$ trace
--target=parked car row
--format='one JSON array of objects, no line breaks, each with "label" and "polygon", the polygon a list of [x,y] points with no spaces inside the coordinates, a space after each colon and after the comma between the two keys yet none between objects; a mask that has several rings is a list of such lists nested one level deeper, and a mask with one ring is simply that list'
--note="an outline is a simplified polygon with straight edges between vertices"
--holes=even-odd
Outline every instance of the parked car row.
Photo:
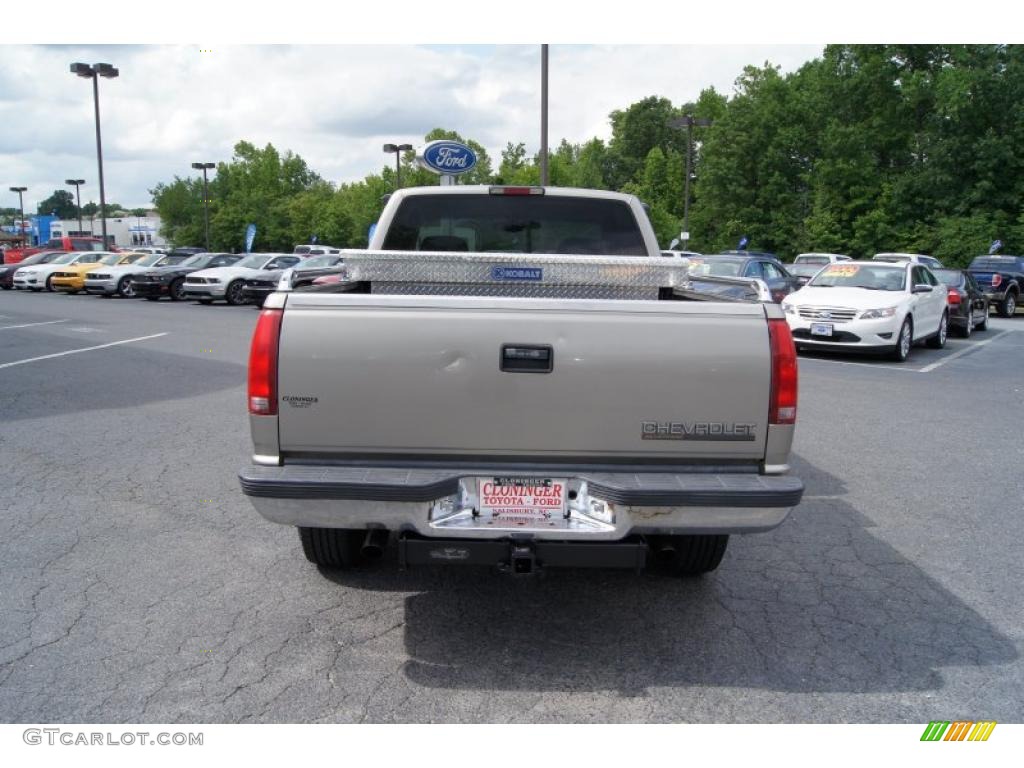
[{"label": "parked car row", "polygon": [[[906,360],[915,344],[923,341],[938,349],[944,346],[951,327],[966,337],[987,329],[990,307],[994,307],[1005,317],[1013,316],[1024,279],[1024,256],[978,256],[967,270],[947,269],[931,256],[903,253],[880,253],[867,260],[854,260],[844,254],[801,253],[792,265],[784,265],[771,253],[735,250],[707,255],[686,251],[664,251],[662,256],[688,259],[691,276],[740,277],[759,281],[762,298],[782,305],[798,349],[884,353],[899,361]],[[236,254],[203,252],[198,249],[179,249],[169,252],[40,251],[16,265],[0,267],[0,287],[41,291],[85,292],[102,296],[143,297],[154,302],[165,296],[173,301],[190,299],[206,305],[220,299],[231,305],[251,303],[261,307],[267,296],[277,290],[284,272],[290,271],[290,289],[304,289],[342,279],[343,257],[337,248],[299,246],[293,254],[271,253]]]},{"label": "parked car row", "polygon": [[276,290],[284,270],[293,269],[291,287],[307,286],[319,277],[339,273],[342,257],[338,248],[301,246],[292,254],[270,253],[237,254],[204,252],[197,249],[177,249],[168,253],[153,252],[47,251],[28,256],[22,263],[0,268],[0,284],[3,288],[74,293],[84,292],[101,296],[140,297],[155,301],[165,296],[173,301],[191,299],[206,304],[220,299],[234,305],[252,302],[261,307],[265,297]]},{"label": "parked car row", "polygon": [[1024,280],[1024,256],[978,256],[967,269],[946,269],[938,259],[924,254],[886,252],[858,261],[845,254],[809,253],[799,254],[792,264],[783,264],[771,253],[735,251],[706,255],[691,252],[665,251],[664,256],[689,258],[692,276],[742,277],[761,280],[767,287],[771,301],[782,303],[798,349],[835,350],[886,354],[901,362],[908,358],[914,345],[922,341],[941,349],[951,328],[965,337],[987,329],[990,307],[1006,318],[1013,316]]}]

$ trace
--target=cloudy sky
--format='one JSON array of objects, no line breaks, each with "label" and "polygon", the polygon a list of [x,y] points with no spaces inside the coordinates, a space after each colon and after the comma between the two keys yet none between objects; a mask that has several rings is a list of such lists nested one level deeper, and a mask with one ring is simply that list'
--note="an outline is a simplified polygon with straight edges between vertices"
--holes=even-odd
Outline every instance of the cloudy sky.
[{"label": "cloudy sky", "polygon": [[[0,178],[3,206],[17,205],[9,186],[27,186],[26,212],[70,178],[86,178],[82,200],[98,199],[93,107],[90,83],[69,73],[70,62],[110,62],[121,70],[119,79],[99,81],[107,199],[131,207],[150,205],[149,190],[158,182],[191,173],[190,162],[229,160],[234,143],[241,139],[298,152],[320,175],[333,182],[352,181],[379,170],[386,161],[380,146],[386,142],[421,143],[423,134],[435,127],[453,129],[482,143],[496,160],[507,141],[523,141],[532,153],[539,145],[540,53],[537,45],[200,45],[0,46]],[[665,96],[677,104],[693,99],[708,85],[728,94],[743,65],[771,62],[789,71],[820,54],[824,45],[741,45],[552,45],[550,51],[550,136],[554,145],[563,137],[573,142],[609,136],[608,113],[650,95]]]}]

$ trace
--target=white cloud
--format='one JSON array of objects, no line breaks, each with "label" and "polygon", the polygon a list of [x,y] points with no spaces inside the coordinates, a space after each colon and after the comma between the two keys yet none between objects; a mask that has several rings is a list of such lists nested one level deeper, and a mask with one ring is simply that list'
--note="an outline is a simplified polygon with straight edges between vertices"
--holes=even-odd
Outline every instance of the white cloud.
[{"label": "white cloud", "polygon": [[[73,176],[87,179],[82,199],[98,199],[92,97],[89,82],[72,76],[67,68],[72,61],[108,61],[120,69],[120,78],[99,81],[107,198],[132,207],[147,205],[153,185],[191,172],[191,161],[229,159],[235,142],[243,139],[297,152],[319,173],[333,182],[357,180],[388,163],[379,146],[386,141],[419,142],[432,127],[445,127],[482,142],[496,160],[506,141],[523,141],[533,153],[539,142],[540,46],[215,46],[206,53],[197,46],[1,46],[0,51],[0,166],[5,186],[27,185],[26,210]],[[550,132],[552,145],[567,137],[572,143],[609,135],[608,113],[650,95],[664,96],[678,104],[693,99],[708,85],[728,94],[743,65],[773,62],[789,72],[820,53],[822,46],[562,46],[552,45],[550,55]]]}]

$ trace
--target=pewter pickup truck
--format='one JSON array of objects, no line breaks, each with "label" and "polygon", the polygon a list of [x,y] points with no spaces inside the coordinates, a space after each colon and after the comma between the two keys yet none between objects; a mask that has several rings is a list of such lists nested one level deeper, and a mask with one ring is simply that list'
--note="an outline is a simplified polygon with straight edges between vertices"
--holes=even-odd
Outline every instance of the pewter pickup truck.
[{"label": "pewter pickup truck", "polygon": [[259,316],[251,347],[248,400],[255,455],[240,475],[242,489],[265,519],[298,527],[305,556],[323,568],[351,568],[382,555],[389,538],[397,539],[399,564],[477,564],[525,575],[553,565],[643,568],[648,563],[678,574],[701,574],[719,566],[730,534],[767,531],[781,524],[804,490],[787,465],[796,417],[798,364],[785,316],[757,280],[691,276],[685,260],[664,260],[641,202],[626,194],[574,189],[451,186],[400,190],[390,197],[368,250],[344,252],[347,277],[329,293],[289,291],[286,276]]}]

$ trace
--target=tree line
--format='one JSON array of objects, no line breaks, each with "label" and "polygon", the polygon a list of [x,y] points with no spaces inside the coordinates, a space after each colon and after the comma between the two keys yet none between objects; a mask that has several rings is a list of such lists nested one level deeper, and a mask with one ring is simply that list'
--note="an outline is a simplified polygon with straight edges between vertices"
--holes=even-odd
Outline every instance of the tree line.
[{"label": "tree line", "polygon": [[[772,251],[787,259],[802,251],[831,251],[863,257],[885,250],[931,253],[950,264],[964,264],[999,238],[1006,252],[1024,251],[1024,47],[1009,45],[832,45],[795,72],[784,74],[772,64],[745,67],[728,96],[706,88],[695,101],[677,104],[662,96],[651,96],[610,114],[611,138],[574,143],[563,140],[548,152],[551,185],[620,190],[638,195],[649,207],[650,218],[663,247],[680,234],[683,224],[687,131],[672,124],[687,115],[712,124],[692,127],[692,169],[688,248],[709,253],[734,247],[745,236],[751,249]],[[299,155],[240,141],[230,162],[221,162],[209,184],[211,248],[242,250],[246,224],[256,222],[258,250],[287,250],[310,239],[347,247],[362,247],[396,181],[394,168],[387,166],[357,182],[335,185],[318,176]],[[151,190],[169,240],[181,245],[203,243],[202,178],[176,178]],[[526,153],[524,142],[509,142],[494,162],[483,147],[451,130],[436,128],[423,138],[464,140],[478,153],[478,166],[459,183],[531,185],[540,182],[539,158]],[[402,155],[402,186],[437,184],[437,176],[415,165],[414,152]]]}]

